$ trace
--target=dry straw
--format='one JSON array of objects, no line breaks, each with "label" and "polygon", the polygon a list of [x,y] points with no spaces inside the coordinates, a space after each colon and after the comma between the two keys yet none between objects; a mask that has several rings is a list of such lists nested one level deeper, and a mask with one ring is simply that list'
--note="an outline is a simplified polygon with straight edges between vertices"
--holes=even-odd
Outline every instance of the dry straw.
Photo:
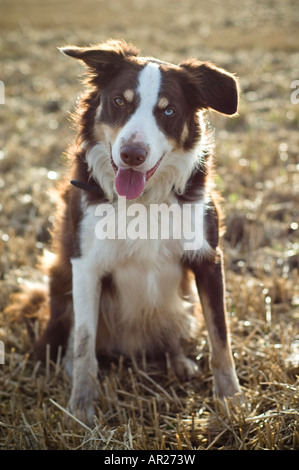
[{"label": "dry straw", "polygon": [[[0,449],[115,449],[131,450],[218,449],[250,450],[255,449],[299,449],[299,421],[297,368],[290,364],[277,344],[271,344],[271,337],[277,339],[277,330],[267,336],[268,344],[262,344],[257,331],[264,329],[261,321],[252,322],[250,331],[246,322],[237,321],[233,329],[238,332],[238,341],[233,332],[233,344],[237,367],[246,399],[218,401],[211,396],[211,377],[207,362],[207,345],[203,340],[199,357],[200,377],[192,382],[180,383],[167,366],[167,360],[156,363],[147,362],[144,357],[139,361],[113,357],[111,362],[107,358],[100,367],[99,378],[99,397],[94,425],[88,427],[67,410],[71,384],[59,357],[55,364],[47,360],[45,367],[33,362],[26,350],[29,346],[26,330],[19,324],[13,340],[18,343],[7,352],[5,365],[1,365],[0,386]],[[190,344],[190,351],[198,355],[199,350]]]}]

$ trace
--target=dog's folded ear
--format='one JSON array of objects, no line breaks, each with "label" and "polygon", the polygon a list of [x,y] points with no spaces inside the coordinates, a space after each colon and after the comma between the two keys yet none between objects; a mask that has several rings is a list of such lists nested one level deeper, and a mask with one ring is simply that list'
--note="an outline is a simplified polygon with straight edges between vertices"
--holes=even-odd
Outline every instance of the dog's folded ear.
[{"label": "dog's folded ear", "polygon": [[58,49],[64,54],[83,61],[88,67],[96,71],[104,70],[108,66],[117,66],[120,62],[120,60],[130,56],[137,56],[139,51],[132,45],[120,40],[111,40],[98,45],[87,47],[67,46]]},{"label": "dog's folded ear", "polygon": [[208,62],[201,62],[194,59],[190,59],[180,64],[183,69],[188,72],[189,89],[191,101],[196,104],[199,108],[210,108],[220,113],[231,115],[237,113],[238,107],[239,86],[237,78],[233,75],[222,69]]}]

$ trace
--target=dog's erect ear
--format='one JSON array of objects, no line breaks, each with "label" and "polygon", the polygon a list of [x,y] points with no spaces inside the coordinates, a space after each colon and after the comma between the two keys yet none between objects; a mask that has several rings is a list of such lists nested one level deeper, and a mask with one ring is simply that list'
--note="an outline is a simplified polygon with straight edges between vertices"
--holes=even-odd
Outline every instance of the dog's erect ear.
[{"label": "dog's erect ear", "polygon": [[222,69],[218,68],[209,62],[201,62],[194,59],[190,59],[180,64],[181,67],[188,72],[189,86],[190,92],[192,95],[192,101],[200,107],[207,108],[211,108],[216,111],[228,115],[232,115],[236,113],[238,109],[238,98],[239,92],[238,81],[236,77]]},{"label": "dog's erect ear", "polygon": [[130,56],[137,56],[139,51],[132,45],[128,44],[124,41],[110,40],[106,42],[95,46],[85,47],[68,46],[66,47],[60,48],[60,51],[65,54],[74,58],[81,60],[90,68],[97,71],[107,68],[107,66],[117,66],[120,62],[120,60]]}]

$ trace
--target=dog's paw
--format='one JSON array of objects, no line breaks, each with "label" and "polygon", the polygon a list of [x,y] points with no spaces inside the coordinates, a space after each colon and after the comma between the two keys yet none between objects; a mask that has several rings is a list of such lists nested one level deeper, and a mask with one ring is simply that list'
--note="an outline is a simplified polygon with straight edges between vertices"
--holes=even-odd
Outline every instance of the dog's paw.
[{"label": "dog's paw", "polygon": [[98,397],[98,393],[96,388],[94,385],[90,387],[85,387],[80,390],[73,390],[68,406],[70,413],[74,415],[77,419],[90,426],[94,423],[95,410],[94,401],[96,401]]},{"label": "dog's paw", "polygon": [[76,402],[70,400],[68,408],[71,414],[77,418],[80,421],[85,424],[89,426],[92,426],[94,422],[95,410],[93,403],[86,402],[83,400]]},{"label": "dog's paw", "polygon": [[194,361],[190,359],[183,355],[179,355],[179,356],[173,358],[172,361],[172,365],[174,368],[174,370],[179,379],[184,380],[182,381],[190,380],[197,376],[198,372],[198,367]]},{"label": "dog's paw", "polygon": [[234,396],[241,393],[241,390],[237,376],[233,367],[228,369],[219,369],[213,370],[214,378],[214,393],[218,398],[222,400],[226,397]]}]

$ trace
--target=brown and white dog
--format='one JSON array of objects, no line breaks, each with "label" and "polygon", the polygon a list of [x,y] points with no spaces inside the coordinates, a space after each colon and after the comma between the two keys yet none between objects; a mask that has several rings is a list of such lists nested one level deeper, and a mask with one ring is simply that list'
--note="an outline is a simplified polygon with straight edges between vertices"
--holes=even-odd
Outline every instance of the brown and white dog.
[{"label": "brown and white dog", "polygon": [[[208,63],[191,59],[176,65],[149,58],[139,57],[135,47],[124,42],[111,40],[97,46],[82,48],[70,46],[62,49],[63,53],[84,62],[87,67],[87,92],[80,99],[76,113],[77,139],[69,154],[72,164],[71,177],[63,192],[63,210],[53,235],[56,257],[50,271],[50,319],[43,335],[35,347],[40,360],[44,357],[46,344],[50,344],[53,359],[60,344],[68,356],[73,351],[72,367],[73,385],[69,408],[82,419],[92,420],[98,391],[94,379],[97,375],[97,356],[101,351],[132,355],[142,352],[152,355],[168,353],[173,367],[178,376],[190,378],[196,374],[196,364],[185,356],[181,343],[191,333],[190,308],[185,304],[192,291],[190,272],[197,287],[209,335],[211,368],[214,376],[214,391],[219,397],[230,396],[240,391],[230,348],[224,302],[224,282],[221,252],[219,248],[219,216],[212,193],[211,174],[211,144],[204,117],[207,107],[227,115],[236,114],[238,103],[238,83],[233,75]],[[169,236],[149,236],[162,230],[164,216],[151,218],[150,209],[156,205],[168,209],[190,207],[190,219],[201,234],[200,244],[191,245],[183,234],[180,238],[171,231]],[[137,209],[145,211],[146,217],[141,222],[143,236],[138,236],[136,219],[131,220]],[[107,237],[109,220],[113,228],[122,226],[124,230],[113,237]],[[202,209],[200,218],[196,219],[198,205]],[[110,210],[110,219],[104,218]]]}]

